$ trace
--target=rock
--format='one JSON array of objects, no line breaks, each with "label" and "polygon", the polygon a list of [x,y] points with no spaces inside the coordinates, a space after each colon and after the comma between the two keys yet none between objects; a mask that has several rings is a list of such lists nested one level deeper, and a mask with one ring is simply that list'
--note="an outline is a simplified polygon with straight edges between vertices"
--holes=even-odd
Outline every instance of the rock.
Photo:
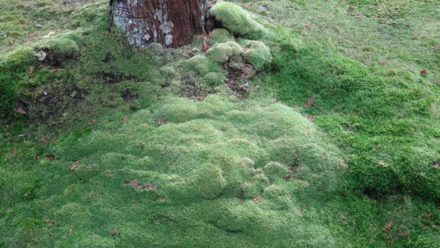
[{"label": "rock", "polygon": [[40,61],[44,61],[46,58],[47,54],[43,51],[39,51],[35,53],[35,55],[39,62]]}]

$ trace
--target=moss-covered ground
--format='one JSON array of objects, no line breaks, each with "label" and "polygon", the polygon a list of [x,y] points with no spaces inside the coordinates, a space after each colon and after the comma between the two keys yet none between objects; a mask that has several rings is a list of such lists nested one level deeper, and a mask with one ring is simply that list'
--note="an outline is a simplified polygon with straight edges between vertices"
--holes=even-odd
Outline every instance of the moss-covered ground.
[{"label": "moss-covered ground", "polygon": [[440,88],[440,15],[437,1],[382,0],[366,1],[316,0],[234,1],[217,5],[212,12],[223,26],[216,29],[210,36],[211,47],[204,55],[199,42],[174,51],[155,46],[143,51],[126,47],[124,41],[109,25],[107,1],[0,1],[0,247],[423,247],[440,247]]}]

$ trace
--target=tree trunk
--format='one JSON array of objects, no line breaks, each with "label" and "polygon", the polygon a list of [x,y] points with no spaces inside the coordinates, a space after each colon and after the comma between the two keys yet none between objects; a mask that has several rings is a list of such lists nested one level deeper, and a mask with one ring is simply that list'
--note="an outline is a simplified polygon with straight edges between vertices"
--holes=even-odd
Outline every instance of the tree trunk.
[{"label": "tree trunk", "polygon": [[204,33],[206,0],[111,0],[111,5],[113,22],[116,27],[126,34],[128,43],[133,46],[144,48],[154,42],[159,43],[166,47],[178,47],[190,43],[193,35],[196,33]]}]

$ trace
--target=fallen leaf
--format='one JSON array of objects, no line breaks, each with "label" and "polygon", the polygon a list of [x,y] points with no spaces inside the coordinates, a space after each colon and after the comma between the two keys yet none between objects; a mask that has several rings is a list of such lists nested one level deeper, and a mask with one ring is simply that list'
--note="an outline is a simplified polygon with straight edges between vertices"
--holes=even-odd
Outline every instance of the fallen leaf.
[{"label": "fallen leaf", "polygon": [[307,118],[310,122],[314,122],[316,119],[316,117],[314,116],[307,116]]},{"label": "fallen leaf", "polygon": [[108,177],[112,177],[113,176],[113,172],[110,170],[106,170],[104,173],[104,175]]},{"label": "fallen leaf", "polygon": [[43,135],[40,139],[39,142],[44,145],[47,145],[48,143],[48,142],[47,138]]},{"label": "fallen leaf", "polygon": [[397,236],[402,238],[407,237],[411,234],[407,232],[399,232],[397,235]]},{"label": "fallen leaf", "polygon": [[426,216],[426,218],[430,221],[432,221],[433,214],[432,213],[428,213],[424,215]]},{"label": "fallen leaf", "polygon": [[379,160],[378,163],[379,166],[384,167],[388,167],[388,163],[387,162],[383,160]]},{"label": "fallen leaf", "polygon": [[23,108],[19,107],[15,109],[15,112],[22,114],[27,115],[27,113]]},{"label": "fallen leaf", "polygon": [[122,121],[124,124],[128,124],[128,117],[129,116],[125,115],[122,120]]},{"label": "fallen leaf", "polygon": [[262,197],[260,196],[258,196],[253,199],[253,200],[255,204],[257,204],[261,203],[262,199]]},{"label": "fallen leaf", "polygon": [[53,220],[49,219],[45,219],[46,224],[51,227],[52,226],[54,226],[56,224]]},{"label": "fallen leaf", "polygon": [[45,160],[51,161],[55,160],[55,156],[51,154],[49,154],[45,156]]},{"label": "fallen leaf", "polygon": [[391,222],[387,222],[387,223],[383,229],[383,230],[385,233],[389,233],[391,230],[393,226],[393,222],[389,221]]},{"label": "fallen leaf", "polygon": [[47,35],[43,36],[43,38],[47,38],[53,35],[54,34],[56,33],[53,31],[49,32]]},{"label": "fallen leaf", "polygon": [[33,66],[30,66],[28,69],[28,73],[29,77],[32,77],[34,69]]},{"label": "fallen leaf", "polygon": [[166,124],[168,122],[164,119],[160,118],[156,120],[155,123],[159,126]]},{"label": "fallen leaf", "polygon": [[79,161],[74,161],[70,166],[70,170],[73,171],[74,171],[79,167],[80,163]]},{"label": "fallen leaf", "polygon": [[193,57],[193,53],[192,50],[188,49],[185,49],[184,51],[184,55],[186,58],[190,58]]},{"label": "fallen leaf", "polygon": [[138,180],[128,181],[127,185],[130,186],[136,190],[141,192],[144,191],[155,191],[157,190],[157,186],[153,184],[148,183],[146,184],[141,184],[137,181]]},{"label": "fallen leaf", "polygon": [[315,98],[316,97],[312,96],[311,97],[310,96],[306,102],[305,102],[304,106],[305,108],[309,108],[313,107],[313,106],[315,102]]},{"label": "fallen leaf", "polygon": [[116,229],[110,229],[109,231],[109,235],[112,236],[112,237],[117,235],[118,233]]},{"label": "fallen leaf", "polygon": [[201,49],[202,52],[205,52],[210,48],[209,43],[209,39],[206,37],[204,37],[203,42]]},{"label": "fallen leaf", "polygon": [[203,101],[205,98],[205,96],[196,96],[196,100],[199,101]]},{"label": "fallen leaf", "polygon": [[246,64],[242,70],[242,75],[241,73],[240,79],[245,80],[250,78],[254,76],[255,75],[255,71],[252,65],[248,64]]}]

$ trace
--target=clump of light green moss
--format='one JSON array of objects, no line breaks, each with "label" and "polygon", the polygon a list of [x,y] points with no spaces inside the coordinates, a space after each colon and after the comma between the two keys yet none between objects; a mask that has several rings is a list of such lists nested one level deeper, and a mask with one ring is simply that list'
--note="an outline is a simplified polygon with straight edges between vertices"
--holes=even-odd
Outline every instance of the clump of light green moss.
[{"label": "clump of light green moss", "polygon": [[229,2],[219,2],[211,8],[210,13],[227,29],[233,33],[242,36],[250,38],[258,38],[262,36],[266,32],[264,27],[252,18],[250,14],[239,6],[233,3]]},{"label": "clump of light green moss", "polygon": [[[20,48],[14,50],[6,54],[0,61],[0,67],[7,69],[12,69],[16,70],[19,68],[28,67],[37,60],[39,50],[46,48],[53,52],[57,55],[64,56],[71,56],[79,53],[79,48],[77,44],[74,40],[67,38],[61,37],[63,38],[55,38],[41,44],[33,46]],[[76,34],[69,34],[73,37],[79,39],[79,36]]]},{"label": "clump of light green moss", "polygon": [[196,192],[204,199],[214,199],[218,197],[223,191],[227,183],[226,179],[223,176],[223,172],[219,166],[213,165],[205,164],[200,166],[200,168],[195,171],[191,179],[191,185]]},{"label": "clump of light green moss", "polygon": [[187,70],[193,71],[199,74],[200,75],[205,75],[211,72],[222,72],[222,70],[221,66],[216,63],[212,61],[204,55],[197,55],[193,57],[187,60],[186,59],[185,66]]},{"label": "clump of light green moss", "polygon": [[65,38],[57,38],[55,39],[49,40],[45,46],[52,51],[58,55],[69,56],[71,56],[77,53],[79,53],[79,48],[76,42],[71,39]]},{"label": "clump of light green moss", "polygon": [[283,176],[285,176],[289,174],[289,170],[287,166],[278,162],[272,162],[274,161],[270,162],[263,167],[263,169],[266,175],[271,178],[283,178]]},{"label": "clump of light green moss", "polygon": [[4,115],[10,115],[11,112],[16,100],[17,96],[17,90],[21,83],[26,83],[30,80],[24,80],[28,71],[30,66],[34,64],[36,59],[32,48],[26,47],[22,48],[19,48],[9,52],[0,59],[0,118]]},{"label": "clump of light green moss", "polygon": [[245,60],[251,64],[258,70],[264,69],[267,66],[272,62],[272,56],[270,48],[264,43],[260,41],[246,41],[245,44],[245,49],[244,56]]},{"label": "clump of light green moss", "polygon": [[20,68],[25,67],[30,65],[35,61],[35,57],[32,48],[26,47],[22,47],[24,48],[19,48],[12,51],[6,54],[0,61],[0,68],[2,68],[5,70],[9,70],[11,69],[16,70],[18,66]]},{"label": "clump of light green moss", "polygon": [[[95,31],[83,54],[87,60],[78,68],[65,68],[75,70],[74,83],[89,85],[102,72],[125,76],[137,82],[123,82],[114,88],[107,85],[100,95],[110,94],[123,104],[120,93],[136,84],[144,89],[136,92],[141,101],[155,102],[156,106],[133,114],[121,113],[97,121],[97,125],[66,135],[60,134],[56,144],[23,149],[28,144],[12,143],[15,135],[0,135],[0,213],[0,247],[319,247],[436,247],[439,242],[438,222],[439,218],[438,204],[428,198],[439,199],[438,147],[440,107],[437,88],[417,75],[385,71],[379,76],[355,63],[339,58],[325,42],[316,47],[305,45],[291,33],[285,37],[268,37],[277,69],[276,75],[267,74],[268,82],[274,82],[279,99],[295,106],[303,104],[311,94],[316,96],[316,107],[304,111],[316,115],[316,124],[331,134],[336,142],[345,149],[344,163],[348,163],[350,173],[345,176],[343,194],[331,191],[339,158],[333,148],[305,118],[284,105],[252,100],[238,101],[232,97],[210,96],[200,102],[179,98],[169,98],[158,102],[151,88],[156,86],[162,92],[161,85],[148,84],[147,70],[155,71],[156,60],[150,63],[143,52],[127,50],[125,46],[111,46],[117,40],[107,34],[97,40]],[[271,17],[282,15],[292,24],[291,6],[295,6],[296,16],[300,23],[305,13],[313,19],[336,5],[339,18],[345,18],[346,27],[360,26],[340,15],[349,7],[339,1],[294,1],[256,1],[249,6],[269,12]],[[14,86],[42,76],[35,69],[31,78],[27,73],[34,60],[32,50],[1,56],[9,58],[5,64],[14,70],[0,70],[0,99],[9,93],[15,95],[16,91],[5,92],[1,85]],[[420,60],[421,50],[402,45],[405,50],[413,50],[408,61],[422,61],[415,66],[429,66],[430,72],[438,64],[432,49],[422,49],[432,55]],[[93,7],[83,16],[68,19],[86,26],[107,16],[108,1],[103,2],[99,16]],[[36,16],[34,9],[52,0],[33,0],[16,7],[26,11],[26,17]],[[221,81],[224,73],[211,71],[199,78],[211,86]],[[26,32],[5,30],[8,35],[3,44],[20,37],[27,37]],[[435,5],[424,2],[422,8],[414,2],[400,1],[416,9],[413,15]],[[173,69],[166,68],[154,80],[173,79]],[[435,39],[422,35],[428,48],[438,45]],[[389,233],[381,231],[391,220],[394,226]],[[399,39],[398,24],[388,28]],[[360,11],[377,11],[377,6],[372,5],[367,8],[359,7]],[[46,154],[55,154],[56,160],[42,159]],[[381,42],[372,42],[373,49],[380,49]],[[41,10],[50,19],[53,11]],[[56,73],[50,68],[44,68],[45,73]],[[397,1],[383,1],[394,7]],[[432,11],[419,16],[428,19]],[[2,6],[14,1],[0,0]],[[235,67],[241,69],[242,61],[237,61]],[[365,0],[350,4],[366,5]],[[58,31],[64,27],[55,21]],[[2,14],[11,8],[0,8]],[[370,20],[361,17],[363,24]],[[377,21],[371,20],[375,30]],[[101,102],[100,97],[91,103]],[[280,35],[278,28],[273,34]],[[415,192],[413,197],[406,192]]]},{"label": "clump of light green moss", "polygon": [[241,54],[242,50],[241,46],[237,43],[234,41],[228,41],[224,43],[218,43],[212,47],[207,51],[207,57],[216,62],[220,63],[224,63],[228,61],[230,57],[234,56],[238,56]]},{"label": "clump of light green moss", "polygon": [[[339,153],[310,122],[287,106],[265,102],[252,101],[242,102],[229,95],[210,95],[201,102],[175,97],[167,97],[149,110],[141,110],[127,118],[123,124],[119,119],[110,129],[102,126],[82,137],[69,136],[61,138],[50,150],[58,160],[41,162],[40,166],[51,164],[52,176],[58,178],[57,184],[43,189],[45,194],[52,200],[44,205],[49,214],[46,218],[61,225],[49,226],[51,235],[39,237],[47,243],[56,242],[65,245],[76,240],[85,242],[111,230],[117,231],[122,245],[148,243],[159,239],[162,246],[215,246],[220,242],[225,245],[240,244],[246,247],[265,246],[286,247],[300,245],[304,247],[333,246],[334,238],[325,225],[311,223],[298,210],[296,194],[301,195],[315,189],[323,190],[330,193],[339,173]],[[134,229],[149,229],[148,235],[136,235],[136,241],[131,238]],[[199,228],[191,228],[191,235],[199,237],[196,241],[187,238],[187,226],[196,223]],[[66,231],[65,226],[75,230],[75,239]],[[169,232],[173,233],[174,239],[166,238]],[[295,165],[295,171],[288,168]],[[106,245],[108,240],[102,240]]]},{"label": "clump of light green moss", "polygon": [[218,28],[213,30],[210,36],[210,44],[213,45],[217,44],[218,43],[224,43],[228,41],[233,41],[234,39],[233,35],[227,30],[222,28]]}]

